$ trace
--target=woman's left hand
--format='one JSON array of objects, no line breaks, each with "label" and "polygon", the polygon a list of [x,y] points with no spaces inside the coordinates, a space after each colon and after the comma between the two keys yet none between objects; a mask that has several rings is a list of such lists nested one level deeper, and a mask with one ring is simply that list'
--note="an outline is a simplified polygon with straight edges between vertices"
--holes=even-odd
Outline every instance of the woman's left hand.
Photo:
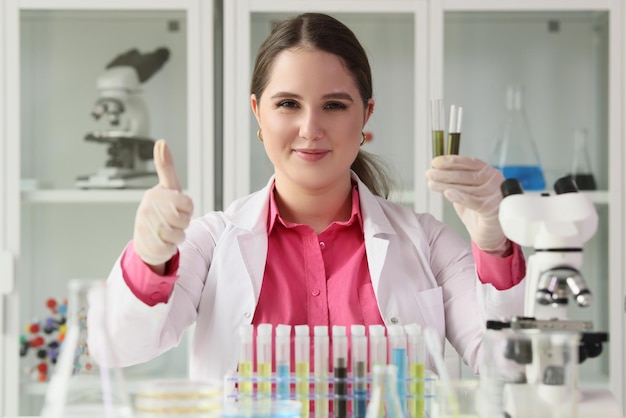
[{"label": "woman's left hand", "polygon": [[500,187],[504,179],[503,173],[480,159],[456,155],[445,155],[436,157],[432,161],[432,168],[427,171],[428,185],[431,190],[443,193],[446,198],[452,203],[458,215],[467,229],[472,240],[481,250],[499,255],[503,255],[510,250],[511,244],[505,236],[501,228],[498,216],[499,208],[502,197]]}]

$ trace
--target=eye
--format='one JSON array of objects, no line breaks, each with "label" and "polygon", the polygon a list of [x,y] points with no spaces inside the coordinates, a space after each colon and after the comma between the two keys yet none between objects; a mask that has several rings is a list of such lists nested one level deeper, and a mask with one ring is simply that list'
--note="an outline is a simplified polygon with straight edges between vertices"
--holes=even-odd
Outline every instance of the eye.
[{"label": "eye", "polygon": [[277,107],[281,108],[297,108],[298,106],[298,105],[295,101],[289,100],[284,100],[277,103]]},{"label": "eye", "polygon": [[347,108],[345,107],[347,106],[340,102],[329,102],[325,107],[326,109],[335,110],[341,110]]}]

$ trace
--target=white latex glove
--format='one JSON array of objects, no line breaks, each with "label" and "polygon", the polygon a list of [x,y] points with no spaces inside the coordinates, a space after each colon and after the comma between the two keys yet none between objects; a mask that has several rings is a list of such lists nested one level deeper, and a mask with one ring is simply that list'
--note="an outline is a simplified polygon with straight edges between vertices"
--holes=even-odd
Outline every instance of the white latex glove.
[{"label": "white latex glove", "polygon": [[442,192],[447,199],[452,202],[456,212],[464,224],[469,233],[472,240],[481,250],[501,255],[508,251],[511,245],[505,236],[501,228],[498,217],[499,205],[502,199],[500,187],[505,178],[500,171],[483,161],[475,158],[456,155],[437,156],[432,161],[432,168],[427,170],[428,186],[433,191]]},{"label": "white latex glove", "polygon": [[153,266],[160,266],[167,262],[176,253],[178,244],[182,243],[185,238],[184,231],[189,224],[193,211],[193,202],[189,197],[182,193],[182,189],[176,174],[172,156],[165,141],[161,139],[154,144],[154,162],[159,180],[159,184],[145,192],[136,214],[133,239],[135,252],[147,264]]}]

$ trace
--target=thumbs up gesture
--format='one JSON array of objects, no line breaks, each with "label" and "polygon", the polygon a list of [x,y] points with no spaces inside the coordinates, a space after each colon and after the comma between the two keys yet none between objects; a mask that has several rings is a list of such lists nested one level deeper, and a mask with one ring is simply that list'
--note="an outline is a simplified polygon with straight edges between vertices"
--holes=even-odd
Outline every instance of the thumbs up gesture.
[{"label": "thumbs up gesture", "polygon": [[193,211],[193,203],[191,199],[182,193],[182,189],[176,173],[171,153],[165,141],[161,139],[154,144],[154,162],[159,180],[159,184],[146,191],[139,206],[136,214],[133,239],[135,252],[145,263],[153,267],[154,271],[161,271],[165,263],[176,253],[178,244],[182,243],[185,237],[184,231],[189,224]]}]

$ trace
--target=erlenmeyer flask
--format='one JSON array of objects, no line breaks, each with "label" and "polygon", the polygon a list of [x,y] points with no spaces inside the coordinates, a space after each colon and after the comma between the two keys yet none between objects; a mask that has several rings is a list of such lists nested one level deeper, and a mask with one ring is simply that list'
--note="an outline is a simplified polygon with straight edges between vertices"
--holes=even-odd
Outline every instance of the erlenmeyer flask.
[{"label": "erlenmeyer flask", "polygon": [[506,179],[515,178],[520,181],[524,190],[545,190],[544,176],[537,149],[535,144],[524,108],[523,87],[516,85],[512,85],[507,88],[507,108],[506,117],[492,157],[491,165],[501,170]]},{"label": "erlenmeyer flask", "polygon": [[[106,295],[104,281],[75,279],[69,283],[67,332],[61,348],[61,353],[55,372],[50,381],[41,415],[48,418],[128,418],[134,416],[131,401],[126,390],[121,370],[116,365],[115,357],[106,331],[104,310]],[[92,343],[96,340],[101,358],[100,364],[91,356],[87,338],[88,333],[95,333],[95,338],[89,339]]]},{"label": "erlenmeyer flask", "polygon": [[569,175],[575,182],[579,190],[593,190],[597,189],[594,175],[592,171],[587,148],[587,134],[586,130],[581,128],[574,131],[574,154],[572,166],[572,171]]}]

